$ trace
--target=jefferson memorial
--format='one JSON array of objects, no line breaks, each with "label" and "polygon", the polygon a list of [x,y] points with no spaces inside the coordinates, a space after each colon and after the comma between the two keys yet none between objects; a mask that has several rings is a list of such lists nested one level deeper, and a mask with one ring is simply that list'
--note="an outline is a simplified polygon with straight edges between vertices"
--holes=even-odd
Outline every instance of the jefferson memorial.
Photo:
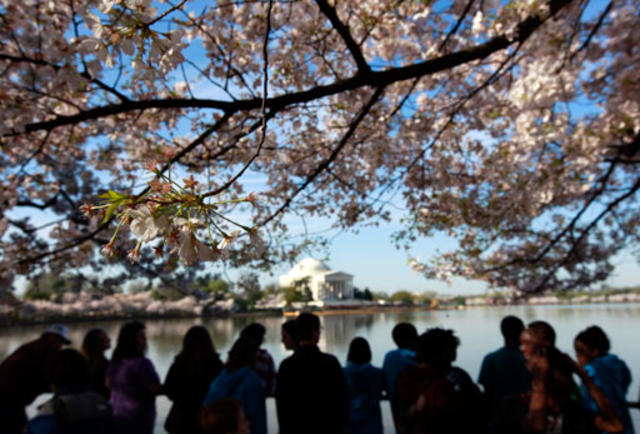
[{"label": "jefferson memorial", "polygon": [[280,287],[292,287],[306,279],[314,301],[325,301],[353,299],[353,275],[340,271],[336,271],[330,270],[324,263],[312,258],[307,258],[298,263],[287,273],[279,278]]}]

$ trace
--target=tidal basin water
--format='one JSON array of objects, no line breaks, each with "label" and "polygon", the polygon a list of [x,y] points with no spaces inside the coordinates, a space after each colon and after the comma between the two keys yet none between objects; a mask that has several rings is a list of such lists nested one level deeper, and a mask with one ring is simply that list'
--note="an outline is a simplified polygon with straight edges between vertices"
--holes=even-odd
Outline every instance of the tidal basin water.
[{"label": "tidal basin water", "polygon": [[[632,371],[633,381],[627,399],[637,401],[640,384],[640,304],[601,304],[590,305],[481,307],[452,311],[415,311],[409,312],[322,316],[320,348],[335,355],[344,365],[350,340],[357,336],[366,338],[372,347],[374,365],[381,366],[385,353],[395,347],[391,338],[391,330],[396,323],[406,321],[414,323],[420,332],[435,326],[454,329],[461,342],[455,364],[466,370],[476,380],[483,355],[503,345],[498,325],[503,315],[512,314],[521,317],[525,323],[539,319],[549,321],[557,331],[557,347],[575,357],[572,342],[577,333],[588,326],[595,324],[601,326],[610,337],[613,352],[625,360]],[[210,330],[217,350],[225,361],[229,349],[243,327],[253,321],[260,321],[267,329],[264,346],[272,355],[277,365],[290,354],[280,344],[280,325],[287,319],[283,317],[250,318],[239,317],[224,319],[174,319],[145,321],[149,344],[148,356],[153,362],[161,378],[164,378],[174,357],[180,349],[183,336],[192,325],[203,324]],[[37,337],[45,327],[41,325],[0,328],[0,361],[20,345]],[[74,347],[79,347],[85,332],[94,327],[103,327],[109,334],[114,344],[121,321],[94,323],[68,323]],[[157,398],[158,416],[156,423],[156,433],[164,433],[163,423],[171,403],[163,396]],[[274,399],[267,399],[269,433],[278,433]],[[384,432],[393,433],[392,424],[388,403],[383,402]],[[640,410],[632,410],[636,432],[640,432]],[[43,395],[27,410],[30,416],[35,413],[35,408],[49,396]]]}]

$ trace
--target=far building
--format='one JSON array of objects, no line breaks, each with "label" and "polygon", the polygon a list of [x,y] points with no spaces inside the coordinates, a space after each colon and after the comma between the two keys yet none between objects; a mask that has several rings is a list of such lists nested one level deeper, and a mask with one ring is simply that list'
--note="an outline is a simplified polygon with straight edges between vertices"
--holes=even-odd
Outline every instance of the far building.
[{"label": "far building", "polygon": [[353,275],[340,271],[330,270],[324,263],[312,258],[308,258],[299,262],[287,273],[279,278],[280,287],[298,287],[307,285],[310,290],[314,301],[328,301],[353,299]]}]

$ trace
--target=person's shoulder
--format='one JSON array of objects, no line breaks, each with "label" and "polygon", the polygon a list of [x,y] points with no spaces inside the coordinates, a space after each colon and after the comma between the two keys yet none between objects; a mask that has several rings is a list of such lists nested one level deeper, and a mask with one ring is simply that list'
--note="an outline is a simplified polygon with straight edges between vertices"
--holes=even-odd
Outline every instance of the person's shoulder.
[{"label": "person's shoulder", "polygon": [[296,364],[295,363],[295,358],[294,360],[295,353],[291,355],[282,360],[278,368],[278,373],[284,369],[285,370],[290,369],[292,365]]},{"label": "person's shoulder", "polygon": [[146,369],[154,369],[155,371],[155,367],[151,359],[145,356],[136,359],[136,364]]},{"label": "person's shoulder", "polygon": [[244,367],[246,368],[241,368],[246,371],[244,371],[243,376],[249,381],[253,383],[258,383],[262,388],[262,379],[259,373],[254,369],[250,367]]},{"label": "person's shoulder", "polygon": [[341,366],[339,361],[338,361],[337,357],[332,354],[323,352],[320,352],[319,359],[328,364]]},{"label": "person's shoulder", "polygon": [[262,360],[268,363],[273,364],[274,360],[270,353],[265,349],[261,348],[258,350],[258,354],[257,357]]},{"label": "person's shoulder", "polygon": [[507,347],[501,347],[490,352],[485,355],[483,361],[487,361],[488,362],[500,357],[505,354],[506,348]]},{"label": "person's shoulder", "polygon": [[457,366],[452,366],[449,372],[456,376],[471,381],[471,378],[467,371]]},{"label": "person's shoulder", "polygon": [[404,381],[412,379],[416,377],[419,377],[426,373],[430,373],[430,369],[428,367],[417,365],[409,365],[404,368],[399,372],[398,377],[398,381]]},{"label": "person's shoulder", "polygon": [[396,349],[389,350],[385,355],[384,360],[391,359],[398,356],[400,353],[400,349],[398,348],[394,348]]}]

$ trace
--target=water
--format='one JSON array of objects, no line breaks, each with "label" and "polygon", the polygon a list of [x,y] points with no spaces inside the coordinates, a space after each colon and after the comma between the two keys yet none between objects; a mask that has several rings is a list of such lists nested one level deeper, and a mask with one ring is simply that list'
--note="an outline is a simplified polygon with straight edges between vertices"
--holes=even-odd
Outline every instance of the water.
[{"label": "water", "polygon": [[[420,332],[427,328],[437,326],[454,329],[461,342],[456,363],[476,379],[483,356],[503,344],[499,331],[499,322],[504,315],[513,314],[522,318],[525,323],[538,319],[546,320],[555,327],[558,337],[556,346],[574,356],[572,342],[578,332],[590,325],[596,324],[602,327],[609,336],[612,343],[612,351],[626,361],[634,376],[628,399],[637,401],[640,382],[640,346],[637,341],[640,322],[640,305],[632,304],[621,305],[603,304],[601,305],[481,307],[457,311],[428,311],[393,313],[378,313],[370,315],[338,315],[321,317],[322,331],[319,345],[322,350],[332,353],[344,364],[350,340],[354,337],[361,336],[367,339],[372,347],[374,365],[381,366],[385,353],[394,347],[391,337],[391,331],[396,322],[407,321],[414,323]],[[182,338],[191,325],[204,324],[212,334],[215,346],[225,361],[227,353],[242,327],[257,319],[251,318],[230,318],[226,319],[174,319],[146,321],[149,349],[148,355],[155,365],[160,377],[164,378],[175,355],[180,349]],[[43,326],[23,326],[0,329],[0,361],[23,343],[36,338],[44,328]],[[290,354],[280,345],[280,325],[286,319],[281,317],[257,318],[268,329],[263,347],[271,353],[277,364]],[[73,344],[79,346],[86,331],[93,326],[105,328],[114,341],[122,322],[68,324]],[[163,424],[171,402],[160,396],[157,401],[158,408],[157,433],[164,433]],[[267,404],[269,433],[278,433],[273,399],[268,399]],[[383,416],[386,432],[393,432],[389,408],[386,401],[383,405]],[[640,432],[640,411],[632,410],[636,431]],[[38,404],[49,397],[43,394],[27,411],[33,415]]]}]

